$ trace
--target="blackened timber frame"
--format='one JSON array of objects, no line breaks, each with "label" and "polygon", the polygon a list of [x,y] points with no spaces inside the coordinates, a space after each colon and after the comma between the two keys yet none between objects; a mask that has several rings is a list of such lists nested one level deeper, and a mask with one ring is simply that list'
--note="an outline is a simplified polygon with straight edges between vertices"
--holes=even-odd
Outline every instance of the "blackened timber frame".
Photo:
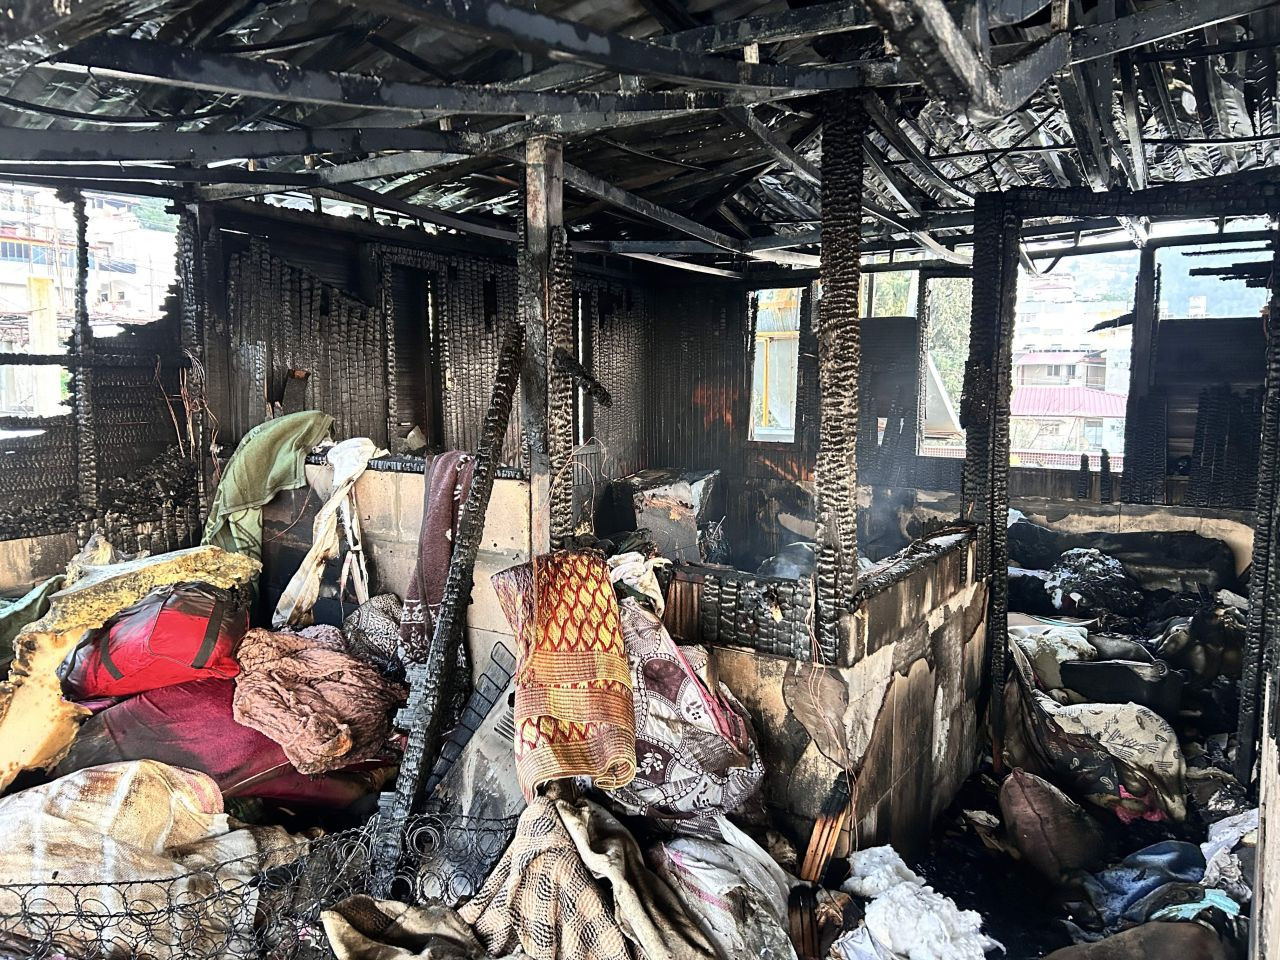
[{"label": "blackened timber frame", "polygon": [[[1054,217],[1183,217],[1280,216],[1280,180],[1262,171],[1127,191],[1096,192],[1086,189],[1017,188],[1003,193],[979,195],[975,209],[974,289],[969,360],[967,364],[961,417],[967,433],[962,500],[965,517],[980,525],[979,570],[990,576],[987,629],[992,698],[990,714],[995,761],[999,763],[1003,732],[1003,689],[1006,670],[1008,601],[1007,550],[1009,400],[1012,368],[1011,344],[1016,294],[1017,248],[1024,220]],[[1242,678],[1238,773],[1243,783],[1249,780],[1260,730],[1259,707],[1268,688],[1275,704],[1280,620],[1280,567],[1270,552],[1271,542],[1280,525],[1280,505],[1273,494],[1278,464],[1275,452],[1280,441],[1280,376],[1269,375],[1280,366],[1280,347],[1268,325],[1268,354],[1255,527],[1251,616],[1246,641]],[[1268,736],[1280,740],[1275,715]],[[1272,311],[1280,310],[1273,285]]]},{"label": "blackened timber frame", "polygon": [[818,446],[815,465],[817,537],[815,573],[816,632],[819,646],[834,644],[848,599],[856,594],[858,575],[857,544],[857,476],[856,453],[860,343],[859,302],[861,217],[863,185],[863,139],[867,125],[866,114],[856,93],[828,94],[823,105],[821,279],[824,293],[818,305],[817,346],[819,394]]}]

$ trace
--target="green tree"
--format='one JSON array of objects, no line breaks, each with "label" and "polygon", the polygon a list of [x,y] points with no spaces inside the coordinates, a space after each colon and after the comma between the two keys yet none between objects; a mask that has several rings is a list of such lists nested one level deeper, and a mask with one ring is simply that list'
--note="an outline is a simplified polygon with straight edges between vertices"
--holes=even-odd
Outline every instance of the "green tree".
[{"label": "green tree", "polygon": [[963,388],[964,369],[969,347],[969,328],[972,304],[972,280],[963,277],[931,278],[928,283],[929,326],[927,348],[938,370],[943,384],[957,412]]},{"label": "green tree", "polygon": [[141,198],[131,206],[131,210],[143,228],[171,233],[177,233],[178,217],[165,211],[166,201],[160,198],[148,197]]}]

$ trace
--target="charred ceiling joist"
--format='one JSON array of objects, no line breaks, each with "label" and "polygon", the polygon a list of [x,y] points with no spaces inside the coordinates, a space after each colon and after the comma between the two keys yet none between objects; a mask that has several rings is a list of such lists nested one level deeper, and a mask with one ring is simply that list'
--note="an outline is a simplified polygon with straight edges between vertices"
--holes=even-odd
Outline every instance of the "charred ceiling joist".
[{"label": "charred ceiling joist", "polygon": [[733,94],[707,91],[633,93],[533,91],[461,85],[430,85],[390,81],[368,75],[304,69],[275,61],[260,61],[110,35],[91,39],[59,58],[63,68],[85,68],[104,75],[161,83],[170,86],[233,94],[275,101],[354,107],[422,114],[521,115],[590,112],[601,113],[716,109],[744,101]]},{"label": "charred ceiling joist", "polygon": [[981,120],[1000,119],[1022,106],[1056,73],[1076,64],[1102,58],[1258,11],[1272,4],[1275,0],[1219,0],[1210,4],[1191,0],[1172,0],[1135,14],[1079,28],[1069,33],[1061,31],[1021,47],[991,48],[988,27],[1011,23],[1010,17],[1048,5],[1034,2],[997,4],[994,18],[985,3],[965,5],[969,15],[962,26],[944,0],[868,0],[868,7],[907,66],[931,91],[958,110]]},{"label": "charred ceiling joist", "polygon": [[415,129],[358,128],[332,128],[312,130],[266,130],[207,133],[197,132],[138,131],[102,133],[97,131],[39,130],[5,127],[0,128],[0,156],[9,161],[89,162],[152,161],[204,164],[227,160],[327,153],[357,154],[391,150],[458,150],[459,138],[439,131]]},{"label": "charred ceiling joist", "polygon": [[616,34],[598,32],[584,25],[492,0],[474,0],[466,4],[435,0],[359,0],[362,8],[370,7],[410,23],[429,23],[484,39],[509,42],[521,49],[584,62],[638,76],[646,76],[687,84],[702,84],[777,93],[871,86],[895,81],[899,76],[896,64],[877,61],[825,68],[792,67],[774,64],[754,64],[635,40]]}]

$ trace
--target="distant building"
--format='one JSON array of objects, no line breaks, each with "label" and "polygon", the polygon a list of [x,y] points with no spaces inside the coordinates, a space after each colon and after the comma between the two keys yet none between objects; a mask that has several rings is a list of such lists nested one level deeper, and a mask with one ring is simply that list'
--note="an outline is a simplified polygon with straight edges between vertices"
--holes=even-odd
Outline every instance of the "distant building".
[{"label": "distant building", "polygon": [[[1104,350],[1023,351],[1015,356],[1011,416],[1011,446],[1025,465],[1035,465],[1035,452],[1078,454],[1084,452],[1099,453],[1104,448],[1117,457],[1123,452],[1127,392],[1109,391],[1108,351]],[[1070,466],[1072,458],[1048,457],[1046,465]],[[1127,389],[1127,362],[1125,372]]]},{"label": "distant building", "polygon": [[[65,353],[75,319],[75,223],[70,205],[58,201],[53,189],[0,182],[0,353],[56,354]],[[175,273],[176,233],[168,218],[162,216],[145,223],[138,217],[139,198],[92,193],[86,195],[89,251],[88,280],[90,322],[96,336],[112,336],[126,326],[157,320]],[[62,367],[0,366],[0,415],[50,415],[60,412],[65,394],[65,376]]]}]

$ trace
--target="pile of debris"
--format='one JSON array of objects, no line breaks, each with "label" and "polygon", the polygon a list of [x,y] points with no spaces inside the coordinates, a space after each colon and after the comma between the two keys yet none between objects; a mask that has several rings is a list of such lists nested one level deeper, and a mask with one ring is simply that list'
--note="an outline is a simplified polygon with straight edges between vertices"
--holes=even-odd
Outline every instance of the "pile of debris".
[{"label": "pile of debris", "polygon": [[[101,486],[98,511],[86,510],[75,492],[66,492],[42,503],[6,510],[0,508],[0,539],[16,539],[53,534],[76,529],[93,522],[109,530],[162,520],[165,514],[194,515],[197,501],[197,468],[195,463],[180,447],[172,446],[151,461],[125,476],[108,479]],[[167,544],[171,548],[188,545],[187,541]]]},{"label": "pile of debris", "polygon": [[[1015,517],[1009,531],[1012,566],[1008,645],[1013,666],[1004,704],[1003,779],[987,771],[971,781],[933,858],[987,863],[978,870],[1008,872],[1009,859],[1019,862],[1018,878],[1035,892],[1024,900],[1048,906],[1035,947],[1075,943],[1049,955],[1057,960],[1181,955],[1225,959],[1246,941],[1259,816],[1235,774],[1237,695],[1247,610],[1226,545],[1191,534],[1062,535]],[[1001,933],[1016,920],[995,921]]]},{"label": "pile of debris", "polygon": [[[515,655],[499,643],[473,690],[459,698],[456,721],[427,777],[390,889],[378,885],[370,814],[408,753],[394,717],[410,693],[404,677],[431,639],[472,478],[472,458],[444,453],[427,463],[419,557],[407,598],[369,596],[351,487],[377,451],[368,440],[347,440],[326,450],[335,472],[331,495],[315,516],[313,545],[266,625],[250,624],[262,546],[261,504],[305,482],[304,459],[329,431],[330,418],[309,412],[271,420],[246,437],[222,479],[205,533],[209,545],[153,557],[123,557],[98,536],[60,577],[0,612],[0,637],[12,640],[10,682],[0,690],[0,822],[24,838],[0,856],[0,955],[112,957],[124,949],[171,960],[329,952],[339,957],[518,957],[535,960],[729,960],[742,957],[979,960],[998,945],[982,933],[982,919],[931,888],[887,846],[859,851],[804,883],[794,846],[771,830],[759,794],[765,770],[749,714],[714,673],[705,648],[677,645],[663,622],[672,561],[645,531],[580,542],[494,574],[493,587],[515,635]],[[322,568],[342,554],[359,605],[340,627],[311,622]]]}]

